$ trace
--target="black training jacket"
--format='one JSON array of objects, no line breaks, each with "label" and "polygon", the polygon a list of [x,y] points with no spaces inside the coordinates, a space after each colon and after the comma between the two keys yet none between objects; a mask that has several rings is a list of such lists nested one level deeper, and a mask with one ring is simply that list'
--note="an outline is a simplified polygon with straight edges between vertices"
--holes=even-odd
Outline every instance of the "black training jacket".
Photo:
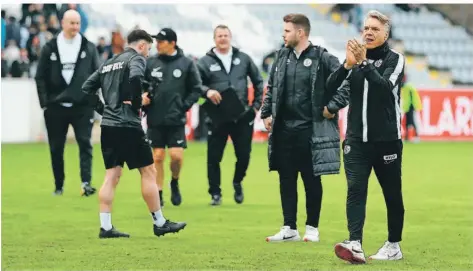
[{"label": "black training jacket", "polygon": [[[142,129],[140,113],[142,88],[141,84],[144,77],[146,63],[146,59],[131,48],[127,48],[124,52],[117,55],[108,60],[96,71],[89,77],[82,87],[82,91],[87,94],[92,104],[96,101],[97,91],[101,87],[104,100],[104,106],[101,126],[122,127],[135,128]],[[132,101],[133,105],[124,104],[123,101]]]},{"label": "black training jacket", "polygon": [[173,56],[165,55],[158,55],[148,58],[146,67],[145,78],[145,91],[150,92],[151,104],[144,107],[147,114],[147,121],[148,127],[160,125],[184,125],[186,122],[186,113],[198,100],[201,95],[202,89],[202,82],[194,61],[184,55],[181,49],[177,47],[177,54]]},{"label": "black training jacket", "polygon": [[333,81],[350,91],[350,97],[346,138],[363,142],[378,141],[391,141],[401,139],[400,85],[404,74],[404,65],[405,59],[403,55],[393,50],[386,43],[378,48],[367,51],[368,66],[360,69],[360,65],[356,65],[349,71],[341,65],[339,69],[330,76]]}]

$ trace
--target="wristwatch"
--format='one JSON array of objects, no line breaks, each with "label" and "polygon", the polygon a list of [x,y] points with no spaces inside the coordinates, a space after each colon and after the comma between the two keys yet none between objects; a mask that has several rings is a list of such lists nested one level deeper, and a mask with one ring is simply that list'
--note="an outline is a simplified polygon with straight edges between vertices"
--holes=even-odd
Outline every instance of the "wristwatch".
[{"label": "wristwatch", "polygon": [[363,60],[360,65],[362,67],[360,68],[365,68],[368,64],[369,63],[365,60]]}]

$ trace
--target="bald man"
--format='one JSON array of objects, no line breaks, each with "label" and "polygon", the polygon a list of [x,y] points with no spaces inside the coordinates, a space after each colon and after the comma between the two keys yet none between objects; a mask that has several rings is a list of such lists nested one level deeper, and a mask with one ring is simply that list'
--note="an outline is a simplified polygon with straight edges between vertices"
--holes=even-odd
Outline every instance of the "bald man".
[{"label": "bald man", "polygon": [[84,94],[81,90],[81,86],[86,80],[99,66],[99,58],[95,46],[79,33],[81,21],[79,13],[74,10],[69,10],[64,13],[62,21],[62,31],[42,48],[35,79],[36,83],[40,106],[43,110],[47,132],[53,173],[55,182],[55,189],[53,195],[62,195],[63,191],[65,178],[63,157],[66,137],[70,123],[73,127],[76,140],[79,146],[80,160],[81,196],[91,196],[96,190],[91,185],[92,150],[91,135],[94,119],[94,108],[90,107]]}]

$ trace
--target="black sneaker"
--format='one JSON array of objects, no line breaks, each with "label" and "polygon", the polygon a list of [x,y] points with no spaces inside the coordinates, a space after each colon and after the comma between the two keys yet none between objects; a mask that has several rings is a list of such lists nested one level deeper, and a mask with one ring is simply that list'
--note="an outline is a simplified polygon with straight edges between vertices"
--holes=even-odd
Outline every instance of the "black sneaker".
[{"label": "black sneaker", "polygon": [[62,196],[63,194],[63,189],[56,189],[53,193],[54,196]]},{"label": "black sneaker", "polygon": [[210,205],[215,206],[221,205],[222,203],[221,195],[215,194],[217,195],[212,195],[212,199]]},{"label": "black sneaker", "polygon": [[99,238],[103,239],[104,238],[129,238],[130,236],[129,234],[120,232],[113,227],[109,230],[103,230],[105,229],[101,228],[100,227]]},{"label": "black sneaker", "polygon": [[239,204],[243,203],[244,197],[244,196],[241,183],[236,183],[234,184],[233,184],[235,192],[234,193],[234,199],[237,204]]},{"label": "black sneaker", "polygon": [[182,200],[181,194],[179,188],[178,182],[176,181],[171,181],[171,201],[174,206],[178,206],[181,204]]},{"label": "black sneaker", "polygon": [[159,237],[169,233],[176,233],[185,228],[187,224],[184,222],[173,222],[169,220],[166,220],[165,224],[160,227],[154,224],[153,227],[154,234]]},{"label": "black sneaker", "polygon": [[83,183],[81,193],[82,196],[86,196],[87,197],[92,195],[95,194],[96,190],[94,187],[90,186],[90,184],[88,183]]}]

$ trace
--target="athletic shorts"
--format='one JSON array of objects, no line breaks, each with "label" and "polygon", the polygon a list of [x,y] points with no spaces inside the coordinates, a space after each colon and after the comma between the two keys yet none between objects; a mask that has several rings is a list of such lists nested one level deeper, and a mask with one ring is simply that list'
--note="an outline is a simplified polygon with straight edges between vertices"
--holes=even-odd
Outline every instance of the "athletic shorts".
[{"label": "athletic shorts", "polygon": [[154,148],[187,148],[187,144],[185,132],[185,126],[181,125],[182,126],[165,126],[161,126],[149,127],[147,131],[147,136],[150,142],[151,147]]},{"label": "athletic shorts", "polygon": [[101,133],[101,147],[105,168],[108,169],[118,166],[124,167],[125,162],[130,170],[145,167],[154,164],[152,150],[150,146],[143,130],[138,128],[130,128],[118,127],[102,126]]}]

